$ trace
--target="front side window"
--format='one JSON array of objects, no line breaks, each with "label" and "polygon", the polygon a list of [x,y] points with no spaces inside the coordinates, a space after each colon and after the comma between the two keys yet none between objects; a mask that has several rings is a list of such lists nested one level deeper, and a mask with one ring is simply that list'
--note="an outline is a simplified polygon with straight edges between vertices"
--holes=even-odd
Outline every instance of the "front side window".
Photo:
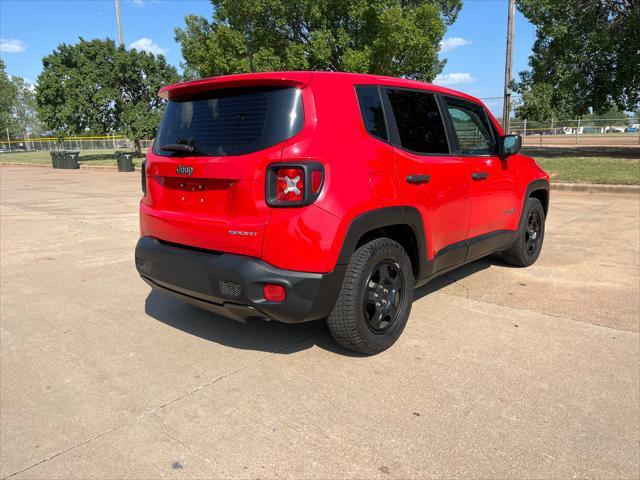
[{"label": "front side window", "polygon": [[459,149],[461,154],[474,155],[489,155],[494,153],[496,148],[495,140],[488,123],[486,114],[481,106],[448,98],[446,98],[449,113],[451,117],[454,129],[457,136]]},{"label": "front side window", "polygon": [[152,151],[158,155],[173,156],[182,154],[174,148],[162,149],[163,146],[187,145],[194,156],[226,156],[247,154],[261,150],[290,138],[302,129],[304,118],[301,93],[297,88],[287,87],[285,88],[258,88],[215,91],[190,98],[168,101]]},{"label": "front side window", "polygon": [[447,154],[449,150],[444,126],[434,94],[420,91],[399,89],[388,89],[387,94],[394,114],[400,140],[401,147],[414,152],[424,154]]}]

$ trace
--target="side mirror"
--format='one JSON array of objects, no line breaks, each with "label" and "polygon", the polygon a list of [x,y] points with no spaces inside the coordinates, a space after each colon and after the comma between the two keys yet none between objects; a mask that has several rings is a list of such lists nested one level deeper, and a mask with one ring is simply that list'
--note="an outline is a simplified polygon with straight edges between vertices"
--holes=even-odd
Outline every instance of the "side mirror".
[{"label": "side mirror", "polygon": [[499,142],[499,155],[503,157],[507,157],[515,154],[519,152],[521,148],[522,144],[522,139],[520,135],[505,135],[500,137]]}]

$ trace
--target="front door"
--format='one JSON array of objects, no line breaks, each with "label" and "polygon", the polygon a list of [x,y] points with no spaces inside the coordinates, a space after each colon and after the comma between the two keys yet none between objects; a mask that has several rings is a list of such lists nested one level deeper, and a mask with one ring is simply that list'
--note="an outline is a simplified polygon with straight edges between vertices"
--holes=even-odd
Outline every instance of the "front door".
[{"label": "front door", "polygon": [[468,234],[470,248],[469,257],[476,257],[495,249],[495,244],[510,236],[512,231],[517,229],[520,205],[515,174],[507,160],[501,159],[497,154],[497,135],[483,106],[451,97],[445,97],[446,103],[452,126],[457,138],[457,154],[468,164],[470,180],[470,218]]}]

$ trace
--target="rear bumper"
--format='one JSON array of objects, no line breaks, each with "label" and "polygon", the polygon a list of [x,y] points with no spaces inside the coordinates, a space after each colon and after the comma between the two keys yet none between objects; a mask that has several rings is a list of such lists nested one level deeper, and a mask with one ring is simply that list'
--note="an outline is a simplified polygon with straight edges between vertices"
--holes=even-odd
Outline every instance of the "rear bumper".
[{"label": "rear bumper", "polygon": [[[344,266],[337,266],[334,271],[326,274],[310,273],[279,269],[252,257],[198,250],[164,243],[152,237],[145,236],[139,239],[135,253],[136,268],[143,279],[154,288],[225,317],[244,322],[251,318],[266,318],[288,323],[296,323],[325,318],[329,315],[337,298],[344,274]],[[263,283],[277,283],[286,286],[287,294],[285,301],[276,303],[266,301],[263,296]]]}]

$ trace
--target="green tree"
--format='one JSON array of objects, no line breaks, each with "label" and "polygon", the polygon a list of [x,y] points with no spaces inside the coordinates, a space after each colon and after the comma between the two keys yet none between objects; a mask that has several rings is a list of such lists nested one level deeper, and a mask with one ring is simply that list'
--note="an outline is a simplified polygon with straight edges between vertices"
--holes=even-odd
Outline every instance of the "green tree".
[{"label": "green tree", "polygon": [[112,40],[85,40],[81,38],[75,45],[62,44],[51,54],[43,58],[43,70],[38,79],[36,99],[40,118],[46,126],[62,135],[91,132],[103,134],[117,132],[125,134],[134,142],[136,154],[140,155],[140,139],[154,135],[165,103],[156,95],[161,86],[178,81],[179,76],[175,68],[167,63],[164,56],[117,48]]},{"label": "green tree", "polygon": [[13,76],[12,80],[15,90],[15,100],[12,112],[12,130],[17,137],[27,138],[40,133],[41,129],[40,123],[37,114],[37,106],[34,86],[26,82],[23,78]]},{"label": "green tree", "polygon": [[614,106],[607,111],[600,113],[592,113],[588,114],[583,117],[584,120],[625,120],[629,117],[623,112]]},{"label": "green tree", "polygon": [[62,44],[51,54],[43,58],[43,72],[38,76],[36,97],[40,119],[50,129],[60,134],[80,134],[90,131],[105,133],[117,131],[120,114],[116,101],[119,96],[118,86],[115,76],[115,60],[116,48],[113,40],[85,40],[81,38],[78,44]]},{"label": "green tree", "polygon": [[7,130],[11,125],[12,112],[15,102],[16,93],[15,90],[15,86],[10,77],[7,75],[4,62],[0,59],[0,134],[3,139],[6,134]]},{"label": "green tree", "polygon": [[362,72],[400,76],[429,81],[442,71],[445,62],[438,58],[439,46],[447,27],[454,22],[461,7],[461,0],[212,0],[213,16],[211,21],[199,16],[186,16],[184,27],[175,29],[175,40],[181,44],[185,75],[192,78],[255,71],[299,70],[303,69]]},{"label": "green tree", "polygon": [[157,95],[160,88],[168,84],[178,82],[180,78],[175,68],[167,63],[163,55],[156,56],[152,54],[140,51],[119,49],[117,53],[116,70],[116,79],[120,94],[116,101],[117,109],[120,113],[118,121],[118,131],[133,140],[136,157],[141,155],[140,139],[151,138],[155,135],[164,107],[164,101]]},{"label": "green tree", "polygon": [[536,26],[536,40],[529,60],[530,70],[520,73],[520,81],[515,83],[515,88],[522,96],[522,104],[517,112],[520,117],[543,121],[552,117],[559,118],[577,117],[592,111],[599,113],[607,112],[614,104],[621,110],[634,110],[640,103],[640,3],[629,0],[517,0],[518,9]]},{"label": "green tree", "polygon": [[0,133],[3,139],[9,134],[10,138],[25,138],[39,132],[39,124],[36,113],[36,104],[34,87],[26,82],[23,78],[15,76],[10,76],[6,73],[4,64],[0,59]]},{"label": "green tree", "polygon": [[614,106],[609,109],[609,110],[602,113],[590,113],[582,117],[582,126],[606,127],[612,125],[621,126],[627,124],[628,115]]}]

